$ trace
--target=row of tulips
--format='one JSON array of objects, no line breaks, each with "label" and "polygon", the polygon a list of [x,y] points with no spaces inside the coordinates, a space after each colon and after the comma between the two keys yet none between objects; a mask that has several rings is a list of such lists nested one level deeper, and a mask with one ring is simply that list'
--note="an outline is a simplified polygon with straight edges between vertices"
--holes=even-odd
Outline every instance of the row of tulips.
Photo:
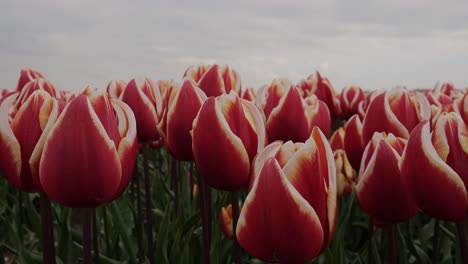
[{"label": "row of tulips", "polygon": [[[42,199],[41,210],[43,225],[43,244],[53,241],[53,220],[48,199],[69,208],[96,208],[110,203],[122,195],[138,170],[136,163],[138,152],[143,157],[148,255],[148,262],[154,263],[152,196],[148,163],[148,149],[163,146],[175,161],[194,162],[199,175],[190,190],[200,190],[198,195],[203,231],[203,263],[209,263],[211,232],[211,189],[230,192],[232,205],[221,209],[221,227],[227,238],[234,238],[233,261],[240,264],[243,258],[239,245],[250,255],[262,260],[284,263],[305,263],[324,253],[333,238],[339,211],[339,195],[356,193],[360,206],[370,217],[370,235],[375,226],[387,228],[394,233],[396,224],[411,220],[420,210],[434,218],[458,223],[460,246],[464,261],[468,262],[468,235],[466,225],[468,214],[468,92],[446,83],[420,92],[399,87],[386,91],[366,92],[356,85],[336,92],[328,79],[317,73],[295,84],[286,79],[277,79],[256,90],[252,88],[242,89],[239,74],[227,66],[215,65],[196,65],[187,69],[181,81],[166,80],[154,81],[148,78],[138,78],[128,81],[111,81],[105,90],[88,87],[76,94],[63,90],[58,91],[41,73],[30,69],[22,69],[16,91],[2,90],[0,102],[0,170],[11,185],[23,192],[40,192]],[[44,262],[55,263],[53,245],[44,247]],[[88,237],[92,211],[83,223],[83,237]],[[90,263],[90,244],[83,241],[84,261]],[[179,177],[174,171],[173,178],[176,191]],[[391,261],[397,261],[394,252],[389,254]]]}]

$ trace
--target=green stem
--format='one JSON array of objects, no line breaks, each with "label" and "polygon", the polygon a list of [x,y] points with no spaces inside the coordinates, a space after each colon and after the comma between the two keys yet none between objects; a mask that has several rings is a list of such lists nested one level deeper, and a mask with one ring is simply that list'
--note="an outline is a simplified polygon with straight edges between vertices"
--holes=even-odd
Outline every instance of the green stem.
[{"label": "green stem", "polygon": [[434,231],[432,253],[432,262],[433,264],[437,264],[438,262],[439,245],[440,229],[440,221],[437,219],[435,219],[434,224]]},{"label": "green stem", "polygon": [[136,263],[136,261],[135,256],[133,250],[133,244],[130,240],[130,236],[127,232],[128,225],[123,222],[122,215],[118,206],[115,201],[108,206],[108,207],[117,230],[118,230],[124,246],[127,252],[127,254],[130,259],[130,263]]},{"label": "green stem", "polygon": [[153,235],[153,222],[152,203],[151,188],[149,176],[148,157],[148,150],[149,146],[146,142],[143,147],[143,151],[144,173],[145,193],[146,203],[146,228],[148,248],[148,257],[151,264],[155,263]]},{"label": "green stem", "polygon": [[460,243],[459,243],[461,255],[463,263],[468,263],[468,234],[467,223],[465,222],[460,222],[462,223],[457,223],[457,227],[458,235]]},{"label": "green stem", "polygon": [[43,263],[55,263],[55,252],[53,230],[53,221],[51,203],[47,196],[42,191],[40,194],[40,209],[42,229],[42,233],[41,237],[43,249]]},{"label": "green stem", "polygon": [[232,217],[233,221],[233,240],[234,244],[233,253],[233,257],[234,263],[239,264],[241,264],[241,252],[240,247],[237,240],[236,233],[236,229],[239,216],[239,204],[238,206],[239,201],[238,196],[238,192],[236,191],[232,191],[231,194]]},{"label": "green stem", "polygon": [[86,208],[83,211],[82,233],[83,247],[83,264],[91,264],[91,220],[92,210],[94,209]]}]

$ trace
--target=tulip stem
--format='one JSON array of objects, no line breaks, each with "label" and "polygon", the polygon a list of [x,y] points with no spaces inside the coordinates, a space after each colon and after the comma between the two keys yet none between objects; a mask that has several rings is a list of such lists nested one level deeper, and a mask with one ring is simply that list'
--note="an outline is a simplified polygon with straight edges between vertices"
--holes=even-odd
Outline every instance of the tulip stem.
[{"label": "tulip stem", "polygon": [[152,202],[151,189],[149,176],[148,159],[148,146],[146,142],[143,147],[143,151],[144,173],[145,187],[146,209],[146,223],[147,231],[146,229],[147,234],[148,252],[149,263],[155,263],[154,254],[153,231],[153,223]]},{"label": "tulip stem", "polygon": [[440,229],[440,221],[437,219],[435,219],[434,226],[433,246],[432,249],[433,250],[432,255],[432,262],[433,264],[437,264],[438,262],[439,245]]},{"label": "tulip stem", "polygon": [[135,223],[136,227],[137,239],[138,257],[141,262],[143,257],[142,240],[142,228],[143,222],[142,218],[141,197],[140,176],[139,177],[138,166],[136,162],[135,164],[134,173],[133,177],[135,182],[135,193],[137,211],[137,215]]},{"label": "tulip stem", "polygon": [[92,209],[92,229],[93,243],[94,259],[94,263],[97,264],[99,263],[99,255],[98,236],[98,231],[97,222],[96,209]]},{"label": "tulip stem", "polygon": [[461,256],[463,261],[461,262],[466,263],[468,263],[468,234],[467,223],[465,222],[460,222],[462,223],[457,223],[457,229],[458,233]]},{"label": "tulip stem", "polygon": [[200,193],[199,198],[200,212],[202,220],[203,242],[202,253],[203,259],[203,263],[205,264],[209,264],[210,262],[210,226],[208,222],[207,201],[206,197],[207,195],[206,190],[207,192],[207,187],[203,179],[200,175],[196,175],[198,176],[198,180]]},{"label": "tulip stem", "polygon": [[231,194],[232,217],[233,223],[232,221],[233,227],[233,240],[234,244],[233,253],[233,259],[234,263],[239,264],[241,264],[241,254],[240,247],[237,240],[236,234],[236,230],[237,224],[239,217],[239,203],[238,192],[236,191],[232,191]]},{"label": "tulip stem", "polygon": [[172,159],[171,164],[172,182],[172,186],[174,194],[175,212],[176,217],[178,216],[179,204],[179,195],[178,184],[177,161],[174,159]]},{"label": "tulip stem", "polygon": [[103,222],[104,226],[104,234],[106,247],[106,251],[107,255],[110,255],[110,242],[108,226],[107,211],[105,205],[102,209]]},{"label": "tulip stem", "polygon": [[43,256],[43,263],[55,263],[55,250],[54,246],[53,225],[53,221],[51,203],[46,194],[40,192],[40,209],[42,229],[42,234]]},{"label": "tulip stem", "polygon": [[91,264],[91,220],[92,210],[94,209],[86,208],[83,211],[82,233],[83,247],[83,264]]},{"label": "tulip stem", "polygon": [[387,228],[388,235],[387,233],[388,245],[389,252],[388,256],[389,264],[396,264],[398,263],[397,256],[397,242],[396,231],[397,225],[393,224],[389,225]]},{"label": "tulip stem", "polygon": [[368,263],[373,263],[373,243],[374,227],[372,222],[372,218],[369,217],[369,229],[368,246]]}]

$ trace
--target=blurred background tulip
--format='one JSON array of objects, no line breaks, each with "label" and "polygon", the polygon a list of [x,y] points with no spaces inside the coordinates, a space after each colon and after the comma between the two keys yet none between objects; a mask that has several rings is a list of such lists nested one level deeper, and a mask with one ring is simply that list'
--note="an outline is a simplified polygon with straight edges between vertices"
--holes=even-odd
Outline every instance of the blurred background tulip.
[{"label": "blurred background tulip", "polygon": [[345,131],[343,127],[340,127],[336,130],[335,130],[330,138],[329,143],[330,141],[330,145],[333,151],[340,149],[344,149],[344,139]]},{"label": "blurred background tulip", "polygon": [[[234,236],[233,231],[233,215],[232,204],[230,204],[226,207],[222,207],[220,211],[220,226],[222,231],[224,235],[227,239],[232,240]],[[241,210],[241,206],[239,203],[238,209],[239,213]]]},{"label": "blurred background tulip", "polygon": [[236,92],[240,97],[241,93],[241,82],[240,77],[237,71],[233,70],[227,65],[223,65],[221,66],[217,64],[209,65],[202,65],[195,66],[190,66],[184,74],[184,77],[189,78],[196,82],[199,88],[203,90],[208,97],[213,96],[217,96],[230,93],[232,91]]},{"label": "blurred background tulip", "polygon": [[242,209],[237,227],[237,237],[240,244],[248,253],[265,261],[274,261],[282,263],[305,263],[313,259],[326,249],[334,233],[337,208],[336,172],[332,152],[327,140],[318,128],[314,128],[311,138],[304,143],[297,143],[276,141],[265,148],[256,158],[252,170],[252,181],[250,189]]},{"label": "blurred background tulip", "polygon": [[350,195],[354,189],[356,180],[356,171],[352,167],[350,163],[344,150],[342,149],[338,149],[333,152],[334,156],[336,169],[336,173],[337,189],[338,195]]},{"label": "blurred background tulip", "polygon": [[112,99],[119,99],[123,91],[127,85],[128,84],[124,81],[120,80],[113,80],[111,81],[110,81],[106,89],[107,92]]},{"label": "blurred background tulip", "polygon": [[365,96],[364,92],[361,87],[357,86],[349,86],[351,87],[346,87],[342,90],[340,98],[341,108],[342,112],[342,116],[345,120],[349,118],[353,115],[358,113],[359,109],[359,104],[365,100]]},{"label": "blurred background tulip", "polygon": [[29,68],[25,68],[21,69],[20,75],[17,86],[16,91],[20,92],[27,83],[37,78],[44,78],[44,76],[39,72]]},{"label": "blurred background tulip", "polygon": [[364,150],[365,146],[362,133],[362,124],[360,119],[358,115],[354,115],[345,123],[344,130],[344,139],[343,139],[345,151],[350,162],[355,171],[359,171],[362,157]]}]

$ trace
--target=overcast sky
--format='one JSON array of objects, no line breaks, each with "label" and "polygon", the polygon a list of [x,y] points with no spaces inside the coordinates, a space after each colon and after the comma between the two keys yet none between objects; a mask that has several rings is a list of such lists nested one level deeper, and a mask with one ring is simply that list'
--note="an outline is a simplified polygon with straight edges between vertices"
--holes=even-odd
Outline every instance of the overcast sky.
[{"label": "overcast sky", "polygon": [[431,0],[411,1],[345,0],[323,1],[184,1],[125,1],[115,0],[75,1],[49,0],[35,1],[1,0],[0,5],[0,88],[15,88],[21,67],[27,66],[39,70],[59,88],[77,91],[89,84],[104,88],[111,79],[128,80],[137,76],[147,76],[157,79],[180,79],[184,71],[189,65],[203,63],[227,63],[241,74],[243,86],[260,86],[275,77],[286,77],[295,82],[318,70],[328,77],[337,91],[348,85],[359,85],[366,89],[390,88],[396,85],[405,85],[409,87],[431,87],[438,81],[451,81],[458,87],[468,87],[468,1],[441,1]]}]

